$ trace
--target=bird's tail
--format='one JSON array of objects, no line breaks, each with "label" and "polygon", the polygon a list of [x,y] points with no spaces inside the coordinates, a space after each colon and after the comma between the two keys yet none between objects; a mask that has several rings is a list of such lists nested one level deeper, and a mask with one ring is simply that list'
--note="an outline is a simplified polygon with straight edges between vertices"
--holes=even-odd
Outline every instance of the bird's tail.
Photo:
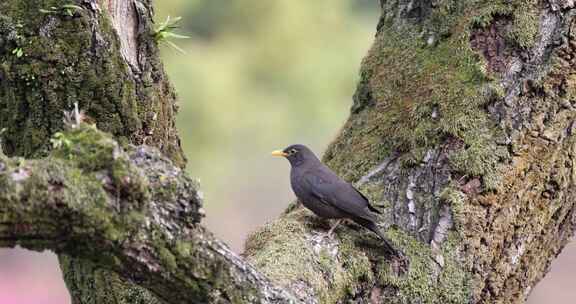
[{"label": "bird's tail", "polygon": [[379,230],[377,226],[373,221],[369,221],[365,219],[359,218],[354,221],[364,227],[373,232],[383,241],[386,251],[392,255],[394,255],[398,254],[398,252],[386,238],[383,233]]}]

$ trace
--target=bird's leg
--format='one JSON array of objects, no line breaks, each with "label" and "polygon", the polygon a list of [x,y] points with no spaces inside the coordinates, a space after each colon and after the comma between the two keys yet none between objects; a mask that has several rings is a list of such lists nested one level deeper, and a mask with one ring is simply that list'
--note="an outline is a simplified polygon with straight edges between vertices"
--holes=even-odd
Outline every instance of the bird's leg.
[{"label": "bird's leg", "polygon": [[330,238],[331,237],[333,232],[337,226],[341,223],[342,219],[338,219],[336,222],[331,228],[328,232],[327,235]]}]

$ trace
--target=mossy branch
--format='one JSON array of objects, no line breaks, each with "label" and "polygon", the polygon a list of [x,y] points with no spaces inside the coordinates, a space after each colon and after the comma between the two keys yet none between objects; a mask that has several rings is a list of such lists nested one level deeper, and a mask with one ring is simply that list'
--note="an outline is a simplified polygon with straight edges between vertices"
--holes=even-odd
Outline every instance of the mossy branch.
[{"label": "mossy branch", "polygon": [[[4,146],[8,155],[48,156],[37,161],[0,156],[0,245],[47,249],[85,259],[100,268],[114,271],[136,287],[143,286],[166,303],[296,303],[287,290],[308,303],[517,303],[525,298],[575,231],[576,169],[575,107],[576,27],[573,1],[482,1],[380,0],[383,12],[375,42],[364,62],[350,118],[323,158],[340,175],[358,184],[382,212],[381,223],[396,246],[406,254],[407,264],[386,258],[375,239],[354,226],[340,226],[333,240],[322,236],[322,223],[303,209],[294,208],[248,238],[246,257],[265,275],[283,287],[275,287],[200,226],[201,206],[195,183],[155,151],[145,147],[122,149],[111,137],[86,125],[51,136],[62,127],[60,113],[73,100],[79,101],[98,125],[124,142],[155,144],[180,165],[185,164],[174,125],[174,95],[160,66],[151,23],[151,1],[107,1],[107,11],[86,4],[76,18],[56,18],[51,14],[38,17],[41,1],[0,1],[0,32],[8,39],[0,40],[0,99]],[[109,291],[109,283],[71,288],[76,303],[94,303],[99,294],[124,292],[120,287]],[[62,264],[77,265],[83,280],[95,277],[83,261]],[[90,301],[78,300],[78,289],[84,289]],[[51,153],[45,150],[53,137]],[[167,115],[157,121],[158,112]]]},{"label": "mossy branch", "polygon": [[59,134],[53,141],[55,147],[47,158],[36,160],[27,160],[0,155],[0,246],[5,247],[21,246],[33,250],[50,250],[91,261],[104,268],[112,270],[148,289],[167,303],[204,303],[208,302],[257,303],[297,303],[288,293],[276,287],[233,253],[199,224],[202,215],[201,200],[196,183],[153,148],[143,147],[123,149],[108,135],[91,126],[84,124]]}]

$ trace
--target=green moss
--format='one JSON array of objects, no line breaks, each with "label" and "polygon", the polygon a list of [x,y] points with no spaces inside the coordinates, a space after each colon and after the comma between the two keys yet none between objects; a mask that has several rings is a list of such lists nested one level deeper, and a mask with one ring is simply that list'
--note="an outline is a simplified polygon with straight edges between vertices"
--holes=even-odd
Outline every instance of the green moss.
[{"label": "green moss", "polygon": [[168,201],[174,201],[176,198],[177,189],[177,185],[174,180],[170,177],[162,176],[160,176],[158,181],[162,186],[160,187],[156,187],[152,190],[154,191],[153,195],[159,199],[165,200]]},{"label": "green moss", "polygon": [[[18,155],[30,158],[45,156],[51,147],[49,139],[53,134],[64,130],[62,110],[70,110],[76,101],[87,116],[87,121],[97,124],[99,128],[113,134],[119,141],[140,144],[144,142],[158,146],[180,165],[185,164],[173,124],[174,92],[167,83],[154,42],[141,37],[149,37],[145,27],[151,24],[151,16],[145,11],[139,19],[139,55],[148,58],[137,67],[151,80],[144,84],[125,62],[119,50],[120,43],[105,10],[94,11],[90,9],[78,10],[73,17],[51,14],[41,14],[39,10],[80,2],[67,0],[2,0],[0,4],[0,129],[8,129],[1,136],[4,150],[9,156]],[[147,196],[145,180],[141,179],[137,168],[126,166],[122,159],[116,159],[107,166],[106,162],[115,156],[103,141],[93,146],[73,145],[68,151],[53,158],[55,163],[63,161],[76,163],[83,168],[76,173],[79,182],[82,178],[94,178],[96,174],[93,170],[102,170],[103,177],[110,177],[118,187],[105,193],[102,189],[102,181],[95,179],[91,191],[77,193],[78,197],[88,194],[122,196],[133,202],[144,201]],[[108,272],[97,280],[93,270],[84,268],[79,262],[65,269],[65,275],[69,271],[82,278],[68,284],[83,284],[84,292],[80,294],[75,286],[70,287],[74,301],[82,302],[155,303],[153,295],[148,299],[146,291],[129,284],[116,284]],[[114,223],[102,212],[94,211],[96,216],[85,221],[102,221],[107,227],[103,233],[113,239],[123,239],[128,232],[116,229],[118,223]],[[126,220],[139,223],[141,218],[136,212]],[[154,111],[161,114],[156,123],[150,114]],[[115,288],[114,299],[103,295]],[[22,56],[15,56],[14,49],[22,49]],[[150,5],[146,0],[139,7]],[[84,161],[79,156],[87,156]],[[75,186],[72,180],[69,187]]]},{"label": "green moss", "polygon": [[366,253],[361,250],[355,243],[360,234],[356,233],[348,233],[340,235],[342,241],[335,250],[335,254],[324,246],[317,254],[314,250],[314,246],[309,238],[309,229],[318,229],[313,227],[313,220],[306,210],[299,210],[289,214],[274,222],[263,227],[249,237],[247,241],[245,254],[250,262],[272,280],[282,285],[290,285],[300,281],[308,283],[321,303],[335,303],[360,286],[360,281],[372,279],[371,264]]},{"label": "green moss", "polygon": [[[100,41],[107,41],[108,45],[96,45],[87,11],[78,11],[75,17],[54,16],[39,13],[40,9],[53,6],[60,7],[70,1],[32,1],[1,1],[0,6],[0,36],[8,38],[0,48],[0,61],[3,65],[1,76],[6,85],[0,85],[0,127],[6,127],[7,131],[4,138],[8,154],[30,156],[44,155],[49,143],[45,140],[55,132],[62,130],[62,109],[71,109],[74,102],[78,103],[91,119],[97,121],[99,128],[120,137],[131,137],[141,126],[137,107],[136,86],[129,76],[130,72],[118,50],[120,46],[113,29],[106,15],[98,16]],[[19,58],[8,52],[15,48],[22,48],[25,55]]]},{"label": "green moss", "polygon": [[[355,162],[359,158],[367,160],[366,155],[376,155],[377,159],[371,165],[377,163],[391,151],[414,151],[410,157],[406,157],[406,165],[415,164],[422,156],[422,152],[437,145],[447,136],[454,136],[472,144],[478,141],[478,146],[489,143],[484,138],[494,132],[494,127],[481,107],[490,100],[482,91],[487,82],[474,53],[469,47],[466,33],[460,33],[441,41],[434,47],[424,47],[417,31],[383,28],[379,34],[374,46],[364,61],[362,77],[369,77],[365,81],[367,87],[358,89],[370,90],[374,105],[369,111],[362,111],[351,118],[373,127],[359,126],[351,129],[351,134],[344,134],[354,142],[350,146],[370,147],[354,156],[347,153],[341,158],[337,156],[329,160],[331,165],[344,172],[366,172],[368,168],[349,168],[350,156]],[[349,167],[343,171],[340,167]],[[365,135],[359,132],[370,132]],[[472,154],[478,152],[470,150]]]},{"label": "green moss", "polygon": [[471,19],[471,26],[477,28],[484,28],[490,25],[493,21],[496,16],[509,15],[511,12],[510,8],[511,8],[508,4],[501,1],[494,1],[490,5],[486,5],[478,8],[478,9]]},{"label": "green moss", "polygon": [[489,191],[498,191],[502,188],[503,182],[503,177],[502,166],[497,166],[496,170],[492,171],[486,173],[483,177],[484,190]]},{"label": "green moss", "polygon": [[125,154],[121,157],[117,157],[112,164],[111,174],[113,182],[117,188],[118,195],[124,199],[130,201],[146,201],[150,196],[148,180],[141,171],[130,163]]},{"label": "green moss", "polygon": [[114,163],[115,157],[115,153],[119,154],[120,150],[119,146],[110,136],[103,132],[97,130],[95,126],[86,124],[82,124],[78,127],[72,128],[66,132],[56,134],[52,140],[53,147],[52,156],[58,158],[65,159],[76,163],[78,167],[87,171],[95,171],[104,169],[109,167]]},{"label": "green moss", "polygon": [[[104,235],[107,239],[120,242],[126,239],[130,233],[126,228],[112,218],[110,207],[108,200],[108,196],[102,188],[102,184],[91,175],[81,170],[74,170],[66,177],[64,186],[68,189],[79,189],[75,192],[70,192],[66,199],[73,202],[79,206],[83,206],[91,216],[82,220],[88,225],[84,227],[101,227],[102,231],[100,233]],[[93,201],[94,203],[85,206],[85,201]],[[52,162],[57,163],[58,159]]]},{"label": "green moss", "polygon": [[398,161],[403,169],[414,167],[422,163],[422,161],[423,161],[427,151],[425,147],[416,147],[416,148],[400,156]]},{"label": "green moss", "polygon": [[164,247],[160,247],[158,248],[159,256],[160,260],[164,263],[163,264],[167,266],[169,271],[175,271],[177,268],[176,258],[169,250]]},{"label": "green moss", "polygon": [[[294,215],[289,215],[271,224],[265,226],[255,233],[250,236],[246,243],[246,254],[255,267],[263,270],[265,275],[274,281],[284,285],[290,284],[294,279],[301,278],[310,283],[317,293],[327,289],[327,286],[322,286],[323,282],[323,274],[316,269],[309,267],[315,264],[315,255],[305,239],[305,233],[306,229],[305,224],[297,220]],[[266,250],[261,250],[263,246],[266,246]],[[302,219],[302,216],[297,217]]]},{"label": "green moss", "polygon": [[457,152],[450,156],[451,163],[454,169],[460,172],[474,176],[481,176],[493,172],[497,164],[501,157],[507,157],[507,150],[502,147],[497,147],[494,143],[490,143],[491,139],[490,137],[479,134],[481,138],[474,139],[468,143],[467,147]]},{"label": "green moss", "polygon": [[175,247],[175,249],[179,257],[189,257],[193,249],[192,244],[189,243],[184,241],[177,241]]},{"label": "green moss", "polygon": [[[498,15],[511,24],[501,29],[511,44],[523,48],[532,47],[538,28],[537,4],[533,1],[446,1],[440,2],[421,25],[403,24],[399,26],[394,16],[385,17],[375,42],[362,64],[361,78],[354,100],[351,116],[339,137],[326,153],[324,159],[334,169],[349,180],[355,180],[382,162],[392,151],[401,152],[399,160],[403,168],[410,168],[419,164],[427,150],[437,147],[449,138],[462,144],[450,160],[455,170],[470,176],[486,176],[485,185],[490,189],[498,188],[497,163],[509,157],[508,152],[495,144],[497,138],[503,138],[503,132],[489,116],[486,110],[487,105],[503,97],[503,88],[487,70],[485,61],[470,45],[471,32],[479,28],[488,27]],[[396,2],[390,1],[393,10]]]},{"label": "green moss", "polygon": [[384,196],[385,188],[378,183],[368,182],[361,185],[355,185],[360,192],[367,197],[369,201],[379,209],[386,209],[386,207],[392,207],[390,203],[391,202],[383,201],[382,200]]},{"label": "green moss", "polygon": [[124,225],[131,227],[139,227],[147,221],[147,216],[143,212],[135,210],[129,212],[126,218]]},{"label": "green moss", "polygon": [[[346,230],[337,235],[341,238],[340,251],[340,262],[345,265],[348,284],[346,287],[349,293],[352,294],[358,283],[364,281],[372,281],[374,277],[372,269],[372,263],[370,259],[376,257],[382,258],[382,253],[381,248],[377,246],[371,251],[367,248],[360,247],[357,242],[366,236],[365,231],[352,231],[346,228]],[[380,242],[376,238],[371,241]]]},{"label": "green moss", "polygon": [[[149,291],[132,284],[129,284],[122,280],[120,276],[114,272],[106,271],[103,270],[93,263],[86,261],[79,263],[78,260],[60,254],[59,258],[64,277],[72,298],[77,299],[82,303],[105,303],[128,304],[159,304],[164,302],[159,300]],[[100,288],[103,292],[94,292],[94,288]],[[85,274],[90,272],[91,276]]]},{"label": "green moss", "polygon": [[524,1],[526,0],[519,0],[514,2],[516,6],[513,14],[514,20],[508,36],[521,47],[524,48],[529,48],[534,46],[538,32],[540,19],[538,6],[538,1],[534,0]]},{"label": "green moss", "polygon": [[450,209],[452,213],[454,222],[456,227],[456,231],[461,233],[463,228],[464,219],[466,215],[465,212],[466,196],[463,192],[459,190],[456,184],[452,183],[446,186],[445,186],[440,195],[440,199],[441,201],[450,205]]},{"label": "green moss", "polygon": [[82,124],[79,126],[71,129],[65,132],[57,133],[51,141],[53,145],[52,157],[63,159],[76,163],[79,168],[88,172],[93,172],[103,170],[107,171],[115,188],[117,196],[130,201],[146,201],[150,196],[147,180],[139,169],[132,165],[126,155],[116,142],[110,135],[99,130],[94,125]]},{"label": "green moss", "polygon": [[[391,239],[406,255],[410,261],[406,274],[397,277],[390,264],[381,264],[378,274],[378,278],[383,286],[394,287],[398,292],[394,298],[389,299],[391,303],[405,304],[414,303],[414,299],[419,299],[418,303],[468,303],[470,288],[467,272],[458,261],[457,253],[458,237],[452,232],[438,253],[433,252],[429,246],[418,241],[400,231],[392,230],[387,234]],[[435,260],[436,255],[441,255],[445,261],[442,267]]]},{"label": "green moss", "polygon": [[[69,253],[82,255],[81,250],[89,250],[90,246],[86,245],[82,236],[97,235],[102,235],[104,239],[112,241],[123,241],[133,232],[128,229],[137,230],[140,225],[135,224],[131,226],[120,224],[113,217],[114,211],[108,195],[104,190],[101,183],[94,175],[73,166],[70,161],[58,158],[51,158],[47,160],[38,161],[32,160],[25,162],[12,162],[10,165],[19,170],[33,170],[33,174],[29,176],[23,186],[9,182],[5,179],[0,179],[0,188],[13,192],[31,201],[40,202],[49,198],[57,200],[59,204],[68,204],[70,208],[63,208],[63,210],[79,210],[78,214],[71,218],[73,222],[69,223],[78,239],[74,242],[74,247],[66,249]],[[48,211],[41,208],[36,208],[29,218],[20,218],[24,222],[33,222],[35,218],[48,218],[44,213]],[[50,225],[41,227],[49,227],[43,229],[50,229]],[[62,227],[54,227],[55,231]],[[13,187],[19,187],[16,191]]]},{"label": "green moss", "polygon": [[534,46],[538,32],[539,24],[539,12],[538,1],[534,0],[527,1],[523,0],[501,1],[490,1],[489,5],[482,5],[472,19],[472,26],[482,28],[489,26],[496,17],[510,18],[511,22],[511,26],[506,29],[502,29],[504,36],[512,43],[521,48],[529,48]]}]

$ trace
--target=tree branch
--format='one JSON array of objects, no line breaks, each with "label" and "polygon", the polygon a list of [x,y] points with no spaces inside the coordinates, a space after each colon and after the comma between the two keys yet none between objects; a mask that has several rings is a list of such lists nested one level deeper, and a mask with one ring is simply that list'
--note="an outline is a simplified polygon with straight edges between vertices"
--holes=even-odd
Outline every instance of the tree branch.
[{"label": "tree branch", "polygon": [[46,159],[28,160],[0,156],[0,245],[6,247],[20,246],[35,250],[47,249],[92,261],[100,266],[114,271],[149,290],[168,303],[200,303],[204,302],[297,303],[287,292],[276,287],[233,253],[199,224],[202,217],[201,198],[196,183],[153,148],[145,147],[131,148],[126,152],[109,136],[87,125],[58,134],[53,141],[56,147]]}]

